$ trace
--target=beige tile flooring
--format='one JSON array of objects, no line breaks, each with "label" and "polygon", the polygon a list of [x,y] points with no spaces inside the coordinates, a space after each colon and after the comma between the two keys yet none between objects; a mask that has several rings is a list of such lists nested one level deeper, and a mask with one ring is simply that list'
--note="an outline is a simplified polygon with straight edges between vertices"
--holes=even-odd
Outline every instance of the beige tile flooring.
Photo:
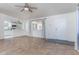
[{"label": "beige tile flooring", "polygon": [[25,36],[21,37],[6,39],[0,40],[0,54],[3,55],[78,55],[79,53],[79,52],[78,52],[74,50],[74,46],[64,45],[59,44],[55,43],[51,43],[43,39],[38,38],[34,38]]}]

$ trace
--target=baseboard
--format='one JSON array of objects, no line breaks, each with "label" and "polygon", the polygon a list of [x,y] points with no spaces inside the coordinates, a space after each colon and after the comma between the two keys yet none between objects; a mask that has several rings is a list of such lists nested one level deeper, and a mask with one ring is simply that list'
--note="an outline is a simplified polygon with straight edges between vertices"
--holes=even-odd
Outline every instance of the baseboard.
[{"label": "baseboard", "polygon": [[47,39],[47,41],[53,43],[62,44],[74,46],[75,43],[70,41],[63,40],[55,39]]},{"label": "baseboard", "polygon": [[[73,42],[64,40],[54,39],[49,39],[45,38],[35,37],[36,38],[44,39],[48,41],[49,42],[53,43],[62,44],[74,46],[76,44]],[[34,36],[22,35],[20,36],[11,37],[11,38],[22,37],[23,36],[32,37]],[[4,37],[4,39],[5,39],[5,38]]]},{"label": "baseboard", "polygon": [[14,38],[26,36],[27,35],[17,35],[19,36],[15,36],[5,37],[2,39],[7,39]]}]

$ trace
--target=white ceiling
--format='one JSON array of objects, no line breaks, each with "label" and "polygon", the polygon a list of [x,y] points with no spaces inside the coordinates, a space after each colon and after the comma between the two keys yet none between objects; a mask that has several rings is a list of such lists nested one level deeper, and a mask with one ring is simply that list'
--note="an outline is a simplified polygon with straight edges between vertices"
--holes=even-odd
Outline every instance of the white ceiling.
[{"label": "white ceiling", "polygon": [[36,10],[32,10],[35,12],[31,13],[27,11],[25,12],[20,12],[21,8],[15,7],[15,5],[21,5],[21,6],[25,4],[21,3],[0,3],[0,13],[2,13],[6,14],[10,16],[16,17],[22,19],[35,18],[44,17],[53,15],[65,13],[72,12],[76,10],[76,4],[74,3],[32,3],[29,5],[39,8]]}]

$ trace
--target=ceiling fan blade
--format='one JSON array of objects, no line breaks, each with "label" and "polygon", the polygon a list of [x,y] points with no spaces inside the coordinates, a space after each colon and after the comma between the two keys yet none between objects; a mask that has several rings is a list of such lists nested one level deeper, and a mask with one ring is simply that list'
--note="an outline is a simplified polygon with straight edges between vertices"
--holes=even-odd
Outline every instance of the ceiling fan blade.
[{"label": "ceiling fan blade", "polygon": [[28,5],[28,3],[25,3],[25,5]]},{"label": "ceiling fan blade", "polygon": [[35,7],[29,7],[32,9],[38,9]]},{"label": "ceiling fan blade", "polygon": [[25,10],[23,9],[20,11],[23,12]]},{"label": "ceiling fan blade", "polygon": [[[24,8],[21,10],[21,12],[26,11],[26,10],[30,12],[33,12],[33,10],[32,9],[37,9],[36,7],[31,7],[31,5],[29,3],[25,3],[25,5],[24,6],[18,6],[17,4],[16,7]],[[28,10],[27,9],[28,9]]]},{"label": "ceiling fan blade", "polygon": [[29,11],[32,12],[34,12],[30,9],[29,7]]}]

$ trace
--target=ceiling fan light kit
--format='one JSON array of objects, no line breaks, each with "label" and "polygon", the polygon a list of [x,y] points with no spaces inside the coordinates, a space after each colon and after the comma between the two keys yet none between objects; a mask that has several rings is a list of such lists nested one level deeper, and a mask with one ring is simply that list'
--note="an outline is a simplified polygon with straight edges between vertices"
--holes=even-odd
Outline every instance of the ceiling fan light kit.
[{"label": "ceiling fan light kit", "polygon": [[33,12],[32,8],[33,9],[37,9],[38,8],[34,7],[31,6],[27,3],[26,2],[24,6],[15,6],[18,7],[22,8],[21,12],[26,11]]},{"label": "ceiling fan light kit", "polygon": [[28,8],[24,8],[25,12],[26,11],[30,10]]}]

